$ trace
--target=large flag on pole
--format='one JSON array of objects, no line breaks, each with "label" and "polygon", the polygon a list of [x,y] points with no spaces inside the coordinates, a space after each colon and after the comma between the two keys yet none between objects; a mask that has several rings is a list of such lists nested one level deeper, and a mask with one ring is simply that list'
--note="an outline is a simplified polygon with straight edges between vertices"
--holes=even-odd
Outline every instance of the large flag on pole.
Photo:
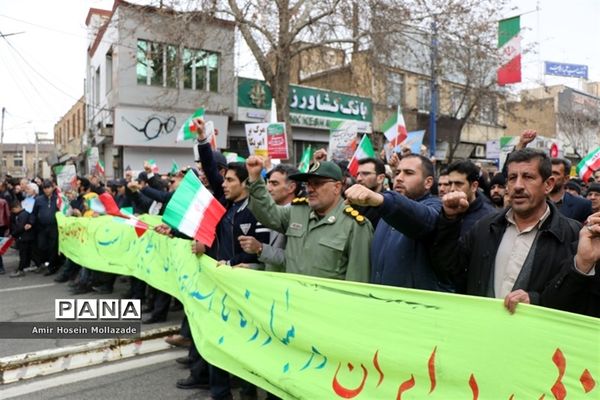
[{"label": "large flag on pole", "polygon": [[499,85],[503,85],[521,82],[521,39],[519,35],[520,31],[520,16],[510,18],[499,21],[498,46],[500,52],[501,64],[497,72],[497,80]]},{"label": "large flag on pole", "polygon": [[166,224],[195,239],[210,247],[214,241],[215,235],[216,227],[226,210],[212,195],[209,190],[205,187],[194,173],[190,169],[185,176],[167,206],[162,219]]},{"label": "large flag on pole", "polygon": [[195,138],[196,134],[196,130],[195,126],[192,121],[193,119],[198,118],[204,118],[204,112],[205,114],[204,108],[199,108],[189,117],[187,118],[178,132],[176,140],[178,142]]},{"label": "large flag on pole", "polygon": [[588,182],[588,179],[592,176],[595,171],[600,169],[600,147],[599,147],[593,151],[586,156],[577,166],[576,171],[579,176],[584,182]]},{"label": "large flag on pole", "polygon": [[396,114],[386,121],[385,121],[382,129],[384,134],[387,139],[392,145],[394,147],[402,143],[407,137],[407,131],[405,122],[402,113],[400,105],[398,105],[397,112]]},{"label": "large flag on pole", "polygon": [[358,161],[365,158],[374,157],[375,153],[370,139],[366,133],[362,138],[348,166],[348,170],[352,176],[356,176],[358,171]]}]

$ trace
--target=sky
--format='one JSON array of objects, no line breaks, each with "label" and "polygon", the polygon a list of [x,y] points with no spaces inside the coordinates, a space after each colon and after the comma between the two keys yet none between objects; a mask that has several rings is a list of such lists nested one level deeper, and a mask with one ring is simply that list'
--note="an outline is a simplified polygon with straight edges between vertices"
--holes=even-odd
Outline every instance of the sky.
[{"label": "sky", "polygon": [[[85,73],[86,53],[88,42],[85,26],[85,19],[90,8],[112,9],[112,0],[0,0],[0,32],[4,35],[16,34],[0,39],[0,108],[6,108],[4,127],[4,143],[34,143],[36,132],[46,132],[51,136],[55,124],[83,94]],[[517,89],[541,85],[565,84],[580,89],[581,82],[574,78],[552,77],[542,75],[543,61],[550,61],[589,65],[590,81],[600,81],[600,53],[597,42],[600,37],[600,0],[511,0],[517,10],[505,12],[505,18],[524,12],[521,19],[523,47],[534,50],[523,56],[523,83],[513,87]],[[252,65],[246,60],[238,60],[238,65]],[[242,57],[248,57],[247,53],[241,50]],[[539,3],[540,12],[536,11]]]}]

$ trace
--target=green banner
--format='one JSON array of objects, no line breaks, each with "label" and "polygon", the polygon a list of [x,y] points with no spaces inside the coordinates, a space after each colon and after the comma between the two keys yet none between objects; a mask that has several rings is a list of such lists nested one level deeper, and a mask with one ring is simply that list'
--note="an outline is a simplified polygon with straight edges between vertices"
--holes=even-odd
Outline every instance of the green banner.
[{"label": "green banner", "polygon": [[210,257],[192,255],[190,241],[169,238],[150,231],[138,238],[131,227],[113,222],[111,217],[87,218],[68,218],[58,214],[61,252],[74,261],[92,269],[135,276],[179,299],[184,305],[197,347],[208,361],[285,399],[327,399],[331,398],[396,399],[597,399],[600,395],[600,320],[528,305],[519,305],[516,314],[510,315],[499,300],[340,281],[219,266]]}]

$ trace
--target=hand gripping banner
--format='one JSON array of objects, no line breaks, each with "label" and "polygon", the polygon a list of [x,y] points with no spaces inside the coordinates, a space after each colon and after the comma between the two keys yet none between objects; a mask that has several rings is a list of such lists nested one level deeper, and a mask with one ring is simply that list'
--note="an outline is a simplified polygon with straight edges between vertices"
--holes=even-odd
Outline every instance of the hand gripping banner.
[{"label": "hand gripping banner", "polygon": [[170,238],[149,231],[139,238],[130,226],[113,222],[111,217],[87,218],[68,218],[59,214],[60,250],[70,259],[92,269],[134,276],[179,299],[184,305],[198,350],[208,361],[285,399],[536,399],[600,399],[600,319],[521,304],[514,315],[510,315],[499,300],[331,280],[281,273],[274,273],[218,266],[212,258],[191,254],[191,241]]}]

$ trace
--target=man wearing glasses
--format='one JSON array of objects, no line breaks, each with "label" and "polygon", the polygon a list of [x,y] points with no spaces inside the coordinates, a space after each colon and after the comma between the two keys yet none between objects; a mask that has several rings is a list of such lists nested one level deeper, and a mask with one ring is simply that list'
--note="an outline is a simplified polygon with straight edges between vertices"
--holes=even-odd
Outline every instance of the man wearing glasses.
[{"label": "man wearing glasses", "polygon": [[308,172],[291,175],[290,179],[306,183],[308,198],[294,199],[291,207],[277,206],[266,190],[265,181],[260,177],[264,162],[260,157],[250,156],[246,163],[249,176],[246,184],[250,194],[249,208],[262,224],[287,236],[287,244],[285,250],[286,272],[328,278],[367,282],[370,274],[369,265],[369,253],[373,230],[370,222],[351,207],[345,206],[341,195],[343,175],[341,170],[335,163],[324,161],[313,164]]},{"label": "man wearing glasses", "polygon": [[[379,193],[383,192],[385,177],[385,165],[381,160],[374,158],[365,158],[358,161],[359,164],[357,173],[356,182],[374,192]],[[379,207],[362,206],[353,207],[366,217],[371,223],[375,231],[377,225],[381,216]]]}]

